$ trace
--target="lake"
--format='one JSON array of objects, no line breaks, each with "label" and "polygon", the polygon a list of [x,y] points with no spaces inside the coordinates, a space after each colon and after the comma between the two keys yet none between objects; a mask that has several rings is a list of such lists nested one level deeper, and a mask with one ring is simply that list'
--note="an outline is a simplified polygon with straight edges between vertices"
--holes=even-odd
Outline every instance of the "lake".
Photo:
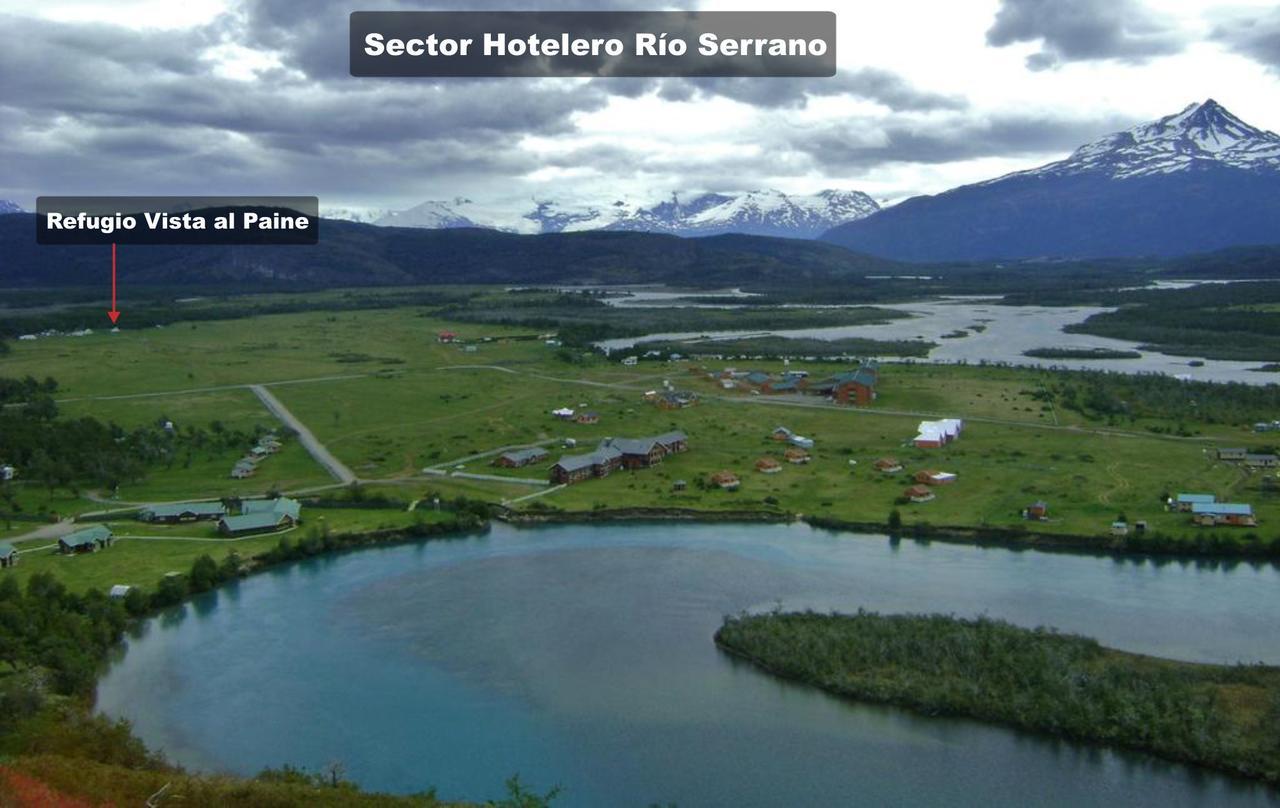
[{"label": "lake", "polygon": [[1277,792],[1142,755],[1085,747],[962,720],[924,718],[891,708],[847,702],[773,678],[718,652],[711,639],[724,614],[775,607],[982,614],[1089,634],[1114,647],[1190,660],[1280,662],[1280,571],[1269,565],[1217,565],[1025,552],[830,532],[804,526],[645,523],[517,528],[499,524],[486,536],[373,549],[286,566],[239,582],[146,622],[104,676],[97,695],[104,713],[129,718],[142,738],[185,766],[246,774],[287,763],[316,769],[336,759],[366,788],[407,793],[435,786],[441,797],[481,800],[501,796],[501,781],[515,772],[534,787],[565,786],[556,806],[637,806],[673,802],[681,806],[1020,805],[1268,805]]}]

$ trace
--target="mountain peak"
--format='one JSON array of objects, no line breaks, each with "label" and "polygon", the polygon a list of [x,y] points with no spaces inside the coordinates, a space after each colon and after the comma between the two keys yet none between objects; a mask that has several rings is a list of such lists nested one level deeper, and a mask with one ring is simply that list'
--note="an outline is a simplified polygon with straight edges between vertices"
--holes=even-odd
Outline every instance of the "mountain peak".
[{"label": "mountain peak", "polygon": [[1253,171],[1280,171],[1280,135],[1248,125],[1211,97],[1202,103],[1192,103],[1179,112],[1105,137],[1081,147],[1065,160],[1026,172],[1021,175],[1063,175],[1097,172],[1119,179],[1167,173],[1214,165]]}]

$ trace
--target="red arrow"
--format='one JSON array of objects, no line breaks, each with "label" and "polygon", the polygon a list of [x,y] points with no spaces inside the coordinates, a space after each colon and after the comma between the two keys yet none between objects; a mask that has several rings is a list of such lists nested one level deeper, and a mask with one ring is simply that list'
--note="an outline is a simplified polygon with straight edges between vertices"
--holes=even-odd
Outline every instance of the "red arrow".
[{"label": "red arrow", "polygon": [[112,283],[111,290],[111,309],[108,313],[109,318],[114,325],[117,321],[120,313],[117,309],[117,255],[116,244],[112,242],[112,272],[111,279]]}]

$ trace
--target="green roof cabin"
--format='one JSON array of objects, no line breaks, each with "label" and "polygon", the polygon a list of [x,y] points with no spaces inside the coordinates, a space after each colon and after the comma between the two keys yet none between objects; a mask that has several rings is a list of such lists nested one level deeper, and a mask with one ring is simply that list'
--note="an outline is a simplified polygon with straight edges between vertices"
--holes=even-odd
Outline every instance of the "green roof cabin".
[{"label": "green roof cabin", "polygon": [[58,540],[59,551],[65,554],[73,554],[93,552],[108,547],[112,541],[112,531],[104,525],[99,524],[84,528],[65,535]]},{"label": "green roof cabin", "polygon": [[221,502],[192,502],[155,505],[149,506],[141,510],[138,515],[139,520],[147,522],[172,523],[216,519],[226,515],[226,507]]}]

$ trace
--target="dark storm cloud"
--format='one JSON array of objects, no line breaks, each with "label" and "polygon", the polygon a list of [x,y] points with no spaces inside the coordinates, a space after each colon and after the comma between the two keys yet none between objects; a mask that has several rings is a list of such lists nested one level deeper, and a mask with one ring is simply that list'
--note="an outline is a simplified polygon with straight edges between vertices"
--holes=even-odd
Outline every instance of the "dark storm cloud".
[{"label": "dark storm cloud", "polygon": [[1280,73],[1280,8],[1274,8],[1268,11],[1238,12],[1221,21],[1213,30],[1210,38],[1222,43],[1232,50],[1260,62],[1274,72]]},{"label": "dark storm cloud", "polygon": [[[936,164],[985,157],[1000,157],[1065,152],[1131,125],[1134,121],[1110,117],[1098,119],[1066,120],[1033,115],[994,116],[981,120],[952,118],[949,122],[937,121],[928,126],[908,123],[891,123],[879,128],[869,127],[857,121],[844,122],[800,133],[788,140],[792,147],[808,155],[814,163],[834,171],[863,171],[881,164],[898,162]],[[877,134],[868,140],[867,131]]]},{"label": "dark storm cloud", "polygon": [[1142,5],[1139,0],[1002,0],[998,13],[986,36],[988,45],[1000,47],[1020,42],[1040,42],[1040,51],[1028,57],[1027,66],[1034,70],[1047,69],[1066,62],[1111,59],[1139,62],[1151,57],[1179,52],[1188,44],[1182,34]]}]

